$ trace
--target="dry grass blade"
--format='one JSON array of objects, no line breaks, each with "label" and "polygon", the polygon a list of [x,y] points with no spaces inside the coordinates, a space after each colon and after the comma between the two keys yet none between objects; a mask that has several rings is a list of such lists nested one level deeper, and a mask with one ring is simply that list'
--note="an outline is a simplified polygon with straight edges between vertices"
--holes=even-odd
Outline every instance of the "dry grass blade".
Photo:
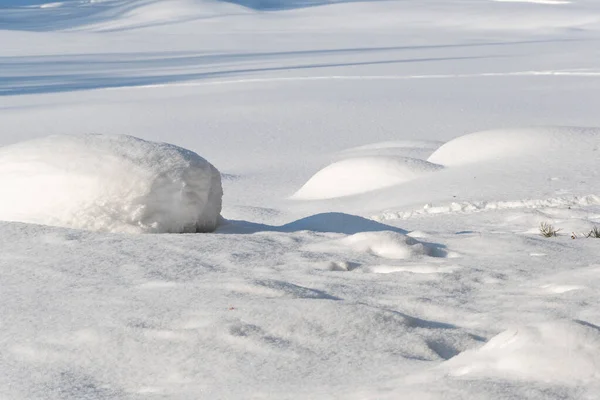
[{"label": "dry grass blade", "polygon": [[600,238],[600,228],[596,226],[594,226],[588,234],[587,237],[590,238]]},{"label": "dry grass blade", "polygon": [[542,222],[540,225],[539,230],[541,235],[545,237],[555,237],[560,230],[561,229],[555,229],[554,226],[548,223]]}]

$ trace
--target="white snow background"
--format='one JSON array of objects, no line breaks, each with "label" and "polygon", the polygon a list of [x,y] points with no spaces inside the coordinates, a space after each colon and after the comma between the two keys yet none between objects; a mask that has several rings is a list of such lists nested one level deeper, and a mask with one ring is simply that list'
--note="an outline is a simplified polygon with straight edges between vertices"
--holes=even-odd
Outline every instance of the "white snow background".
[{"label": "white snow background", "polygon": [[[343,1],[309,0],[0,0],[0,245],[0,399],[600,399],[600,240],[584,237],[600,220],[600,3],[593,0],[551,1],[435,0]],[[85,134],[124,135],[177,146],[177,170],[193,157],[207,174],[211,164],[221,172],[224,220],[214,233],[140,234],[136,232],[184,231],[198,216],[182,212],[179,203],[148,196],[148,176],[162,175],[161,164],[130,163],[100,145],[65,145],[55,139]],[[109,214],[81,206],[118,192],[120,211],[134,204],[155,206],[171,225],[147,224],[142,212]],[[537,230],[542,221],[561,229],[557,237],[545,238]],[[61,171],[49,168],[60,164],[80,166]]]}]

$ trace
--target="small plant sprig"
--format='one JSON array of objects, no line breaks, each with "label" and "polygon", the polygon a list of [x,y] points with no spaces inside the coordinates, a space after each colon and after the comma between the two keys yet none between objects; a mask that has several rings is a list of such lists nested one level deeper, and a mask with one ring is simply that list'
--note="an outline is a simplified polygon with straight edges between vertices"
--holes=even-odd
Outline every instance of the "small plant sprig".
[{"label": "small plant sprig", "polygon": [[600,229],[598,226],[594,226],[587,235],[586,237],[589,238],[600,238]]},{"label": "small plant sprig", "polygon": [[540,225],[539,230],[541,235],[545,237],[556,237],[558,232],[562,229],[555,229],[554,226],[548,223],[544,222],[543,221]]}]

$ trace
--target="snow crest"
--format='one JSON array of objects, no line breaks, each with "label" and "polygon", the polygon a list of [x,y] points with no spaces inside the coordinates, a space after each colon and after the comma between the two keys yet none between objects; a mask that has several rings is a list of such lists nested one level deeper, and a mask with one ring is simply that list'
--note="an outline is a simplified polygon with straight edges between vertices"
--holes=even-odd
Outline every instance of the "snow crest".
[{"label": "snow crest", "polygon": [[0,199],[0,219],[5,220],[100,231],[131,233],[173,233],[214,231],[220,219],[222,192],[220,173],[214,166],[193,152],[170,144],[151,142],[125,135],[56,135],[0,148],[0,185],[2,192]]}]

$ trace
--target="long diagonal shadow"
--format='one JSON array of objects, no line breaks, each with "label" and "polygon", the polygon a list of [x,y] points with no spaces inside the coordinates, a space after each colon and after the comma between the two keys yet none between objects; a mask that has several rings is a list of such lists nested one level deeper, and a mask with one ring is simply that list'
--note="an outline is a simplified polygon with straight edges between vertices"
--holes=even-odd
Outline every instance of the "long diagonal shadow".
[{"label": "long diagonal shadow", "polygon": [[158,75],[142,77],[136,76],[125,76],[95,73],[87,74],[52,75],[5,77],[0,81],[0,96],[49,93],[123,87],[131,87],[151,85],[160,85],[197,80],[232,76],[244,74],[324,68],[350,66],[430,62],[454,60],[465,60],[487,58],[492,56],[480,57],[448,57],[407,59],[342,63],[330,63],[272,67],[243,69],[182,74]]}]

